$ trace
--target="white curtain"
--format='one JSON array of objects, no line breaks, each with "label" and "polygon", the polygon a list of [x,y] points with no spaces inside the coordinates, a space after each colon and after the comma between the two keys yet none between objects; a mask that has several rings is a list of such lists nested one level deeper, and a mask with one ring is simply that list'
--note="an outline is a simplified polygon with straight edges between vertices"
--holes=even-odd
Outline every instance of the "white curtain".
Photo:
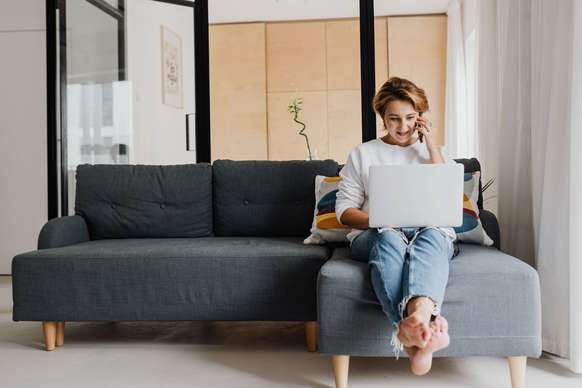
[{"label": "white curtain", "polygon": [[571,101],[571,115],[569,125],[571,129],[570,161],[571,171],[570,199],[569,203],[570,215],[570,308],[570,354],[571,368],[574,372],[582,373],[582,249],[582,206],[579,201],[582,197],[582,91],[582,25],[578,21],[582,20],[582,3],[574,0],[574,8],[572,14],[573,25],[572,32],[573,40],[572,79],[571,88],[572,92]]},{"label": "white curtain", "polygon": [[582,373],[582,205],[582,158],[576,154],[582,152],[581,120],[582,116],[582,30],[574,21],[582,18],[582,6],[578,0],[549,1],[545,0],[485,0],[479,1],[477,115],[480,157],[485,171],[497,176],[498,216],[501,226],[503,250],[535,266],[540,274],[542,306],[542,350],[570,359],[572,371]]},{"label": "white curtain", "polygon": [[456,158],[461,157],[466,158],[474,156],[476,152],[475,131],[474,126],[469,126],[468,115],[468,95],[464,43],[462,25],[461,8],[458,0],[451,0],[448,5],[447,12],[447,41],[445,119],[445,141],[448,155]]}]

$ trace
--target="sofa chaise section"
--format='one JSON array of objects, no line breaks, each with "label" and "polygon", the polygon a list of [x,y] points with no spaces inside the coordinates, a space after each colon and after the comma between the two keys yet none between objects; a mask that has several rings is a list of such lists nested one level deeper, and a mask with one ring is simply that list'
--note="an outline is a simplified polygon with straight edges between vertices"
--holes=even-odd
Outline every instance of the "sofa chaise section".
[{"label": "sofa chaise section", "polygon": [[314,208],[314,183],[316,174],[335,175],[339,169],[336,161],[236,161],[224,160],[213,163],[166,166],[127,165],[80,165],[77,169],[75,215],[53,219],[46,223],[39,236],[38,250],[17,255],[12,261],[14,320],[42,321],[48,351],[64,342],[64,321],[181,320],[269,320],[304,321],[308,350],[316,350],[316,283],[319,270],[332,251],[328,246],[306,246],[301,241],[309,234]]}]

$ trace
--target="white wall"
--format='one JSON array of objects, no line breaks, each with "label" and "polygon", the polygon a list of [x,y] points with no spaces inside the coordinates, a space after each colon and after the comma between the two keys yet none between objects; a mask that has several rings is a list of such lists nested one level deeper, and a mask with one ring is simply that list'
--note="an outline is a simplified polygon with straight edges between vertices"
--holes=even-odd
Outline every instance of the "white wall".
[{"label": "white wall", "polygon": [[46,77],[45,0],[21,0],[17,1],[0,1],[0,52],[2,53],[0,65],[0,246],[0,274],[10,274],[13,255],[36,249],[36,241],[41,227],[47,219],[47,196],[46,129],[47,125],[46,110]]},{"label": "white wall", "polygon": [[[130,163],[145,164],[170,164],[193,163],[196,159],[195,151],[186,151],[185,114],[194,112],[194,57],[193,14],[183,6],[177,6],[141,0],[128,0],[126,5],[127,15],[126,33],[127,41],[127,57],[128,79],[132,83],[133,95],[133,147],[130,146]],[[183,107],[179,109],[162,103],[161,47],[160,25],[167,26],[182,37],[183,81]]]},{"label": "white wall", "polygon": [[[246,0],[242,1],[226,0],[210,0],[209,5],[209,23],[216,23],[291,20],[325,19],[354,17],[359,15],[359,0]],[[374,0],[375,16],[415,14],[436,13],[442,13],[446,11],[449,0]]]}]

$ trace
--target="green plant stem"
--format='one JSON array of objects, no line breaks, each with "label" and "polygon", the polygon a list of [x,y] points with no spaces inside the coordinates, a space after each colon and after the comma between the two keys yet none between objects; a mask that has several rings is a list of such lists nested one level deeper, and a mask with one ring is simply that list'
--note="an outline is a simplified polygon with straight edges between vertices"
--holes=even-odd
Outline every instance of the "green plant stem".
[{"label": "green plant stem", "polygon": [[294,121],[299,124],[302,125],[302,129],[299,132],[299,134],[305,137],[306,143],[308,150],[309,159],[310,161],[312,160],[312,156],[309,142],[308,137],[304,132],[306,125],[302,122],[298,120],[297,119],[297,112],[295,112],[294,115]]}]

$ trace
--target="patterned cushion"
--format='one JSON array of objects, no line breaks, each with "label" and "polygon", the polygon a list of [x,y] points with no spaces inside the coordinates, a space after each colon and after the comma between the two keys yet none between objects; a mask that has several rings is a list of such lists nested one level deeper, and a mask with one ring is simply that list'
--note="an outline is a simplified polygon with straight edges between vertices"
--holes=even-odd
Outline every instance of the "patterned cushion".
[{"label": "patterned cushion", "polygon": [[351,229],[347,226],[341,224],[337,221],[335,209],[337,191],[341,176],[335,176],[329,177],[317,175],[315,181],[315,194],[316,202],[311,230],[311,235],[304,240],[304,244],[323,244],[326,242],[338,242],[347,241],[346,236]]},{"label": "patterned cushion", "polygon": [[487,234],[482,224],[479,214],[479,209],[477,204],[479,193],[480,171],[473,172],[465,172],[464,177],[463,214],[463,222],[462,226],[454,228],[460,242],[477,244],[489,246],[493,245],[493,240]]},{"label": "patterned cushion", "polygon": [[[453,161],[463,164],[465,173],[481,172],[481,167],[478,159],[474,158],[467,159],[465,158],[457,158]],[[479,183],[478,188],[479,192],[478,195],[477,204],[479,209],[483,209],[483,196],[482,189],[481,178],[479,178]]]}]

